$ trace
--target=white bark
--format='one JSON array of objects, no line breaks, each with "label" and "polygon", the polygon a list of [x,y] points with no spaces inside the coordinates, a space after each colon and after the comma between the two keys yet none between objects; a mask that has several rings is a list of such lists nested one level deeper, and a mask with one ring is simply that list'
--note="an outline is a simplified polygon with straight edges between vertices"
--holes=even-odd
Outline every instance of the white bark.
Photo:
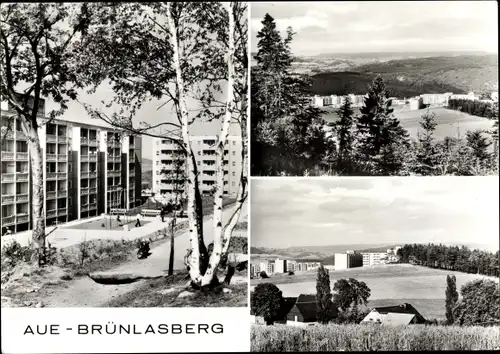
[{"label": "white bark", "polygon": [[222,210],[223,204],[224,174],[224,151],[227,141],[233,112],[234,98],[234,54],[235,50],[234,37],[234,19],[233,12],[234,2],[229,2],[229,26],[228,31],[229,43],[227,64],[228,74],[228,79],[226,105],[224,118],[222,124],[221,130],[216,147],[216,186],[214,196],[213,229],[214,227],[213,245],[214,245],[207,269],[203,277],[201,285],[204,286],[211,284],[213,278],[217,276],[217,271],[223,251],[222,218],[223,214]]},{"label": "white bark", "polygon": [[173,60],[176,73],[177,95],[180,107],[182,137],[186,153],[187,175],[187,207],[188,225],[190,244],[192,251],[188,261],[190,268],[189,272],[192,282],[200,285],[202,278],[200,271],[200,252],[199,248],[198,219],[195,202],[196,184],[197,177],[196,174],[196,168],[189,139],[188,120],[188,112],[186,102],[186,94],[180,65],[179,40],[177,34],[177,29],[172,17],[172,2],[166,3],[167,11],[167,23],[171,34],[170,39],[173,49]]}]

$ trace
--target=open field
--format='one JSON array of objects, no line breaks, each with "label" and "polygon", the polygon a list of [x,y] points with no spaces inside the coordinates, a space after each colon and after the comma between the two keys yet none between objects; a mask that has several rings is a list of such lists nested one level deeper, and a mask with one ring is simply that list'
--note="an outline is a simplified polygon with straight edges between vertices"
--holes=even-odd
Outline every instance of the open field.
[{"label": "open field", "polygon": [[331,325],[324,326],[314,326],[306,328],[300,328],[281,325],[270,326],[252,325],[251,332],[251,351],[257,352],[308,351],[407,351],[461,350],[492,350],[500,347],[500,328],[496,327],[485,328],[481,327],[432,326],[416,325],[401,327],[394,327],[363,325]]},{"label": "open field", "polygon": [[[473,131],[479,129],[491,129],[494,121],[484,118],[470,115],[466,113],[448,109],[443,107],[437,107],[435,108],[430,108],[429,111],[435,113],[435,118],[438,125],[436,128],[435,135],[436,140],[442,140],[446,137],[458,137],[458,132],[460,133],[460,137],[464,138],[467,131]],[[423,109],[415,111],[410,111],[400,106],[394,106],[394,115],[400,120],[401,124],[409,133],[411,138],[417,139],[417,134],[420,128],[419,122],[422,116],[428,109]],[[338,118],[337,112],[328,108],[328,113],[324,114],[324,119],[328,122],[336,121]],[[359,114],[359,110],[355,109],[355,115]]]},{"label": "open field", "polygon": [[[433,318],[440,319],[446,318],[444,304],[446,284],[446,275],[453,274],[457,277],[457,288],[472,280],[483,277],[479,275],[434,269],[404,264],[388,265],[355,268],[346,270],[330,271],[330,280],[332,287],[336,280],[351,277],[366,283],[371,290],[368,307],[398,304],[404,302],[412,303],[424,317],[431,319]],[[283,275],[271,277],[267,279],[255,279],[251,281],[252,288],[259,283],[268,282],[276,284],[282,291],[284,296],[296,296],[300,294],[316,293],[316,272],[310,272],[298,273],[293,276]]]}]

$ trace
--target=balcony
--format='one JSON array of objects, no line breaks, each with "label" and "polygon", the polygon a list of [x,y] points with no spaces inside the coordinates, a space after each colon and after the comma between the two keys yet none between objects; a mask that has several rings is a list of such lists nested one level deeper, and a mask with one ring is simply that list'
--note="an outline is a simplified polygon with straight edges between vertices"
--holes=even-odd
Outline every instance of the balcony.
[{"label": "balcony", "polygon": [[57,192],[55,191],[50,191],[46,192],[46,198],[49,199],[55,199],[57,196]]},{"label": "balcony", "polygon": [[129,170],[129,175],[130,177],[134,177],[135,175],[135,170]]},{"label": "balcony", "polygon": [[67,141],[67,136],[63,136],[59,135],[57,139],[59,143],[66,143]]},{"label": "balcony", "polygon": [[87,187],[81,187],[80,190],[80,195],[88,195],[89,193],[89,188]]},{"label": "balcony", "polygon": [[1,154],[1,159],[4,161],[10,161],[14,160],[14,156],[15,156],[14,152],[10,152],[2,151]]},{"label": "balcony", "polygon": [[96,171],[93,171],[89,172],[89,177],[91,178],[95,178],[97,177],[97,173]]},{"label": "balcony", "polygon": [[84,155],[82,154],[80,158],[81,162],[87,162],[89,161],[89,157],[88,155]]},{"label": "balcony", "polygon": [[67,155],[65,154],[58,154],[57,159],[57,160],[62,162],[67,161]]},{"label": "balcony", "polygon": [[15,216],[8,216],[10,217],[6,217],[2,218],[2,226],[9,226],[15,224]]},{"label": "balcony", "polygon": [[97,154],[90,154],[89,157],[89,161],[94,162],[98,161],[97,160]]},{"label": "balcony", "polygon": [[93,146],[97,147],[98,145],[98,141],[95,139],[90,139],[89,142],[89,146]]},{"label": "balcony", "polygon": [[57,142],[57,136],[52,134],[46,134],[46,141],[49,142]]},{"label": "balcony", "polygon": [[16,153],[16,159],[19,160],[28,160],[28,152],[20,152]]},{"label": "balcony", "polygon": [[89,178],[89,176],[90,172],[88,171],[81,171],[80,176],[82,179],[85,178]]},{"label": "balcony", "polygon": [[47,153],[46,157],[46,161],[49,162],[53,162],[57,161],[57,155],[56,157],[55,153]]},{"label": "balcony", "polygon": [[2,205],[13,204],[15,199],[15,196],[13,195],[3,195],[1,199]]},{"label": "balcony", "polygon": [[28,181],[29,179],[29,174],[26,172],[18,172],[17,175],[16,179],[18,182],[21,181]]},{"label": "balcony", "polygon": [[46,214],[46,218],[56,217],[57,215],[57,209],[53,209],[51,210],[47,210]]},{"label": "balcony", "polygon": [[108,156],[108,162],[121,162],[121,156]]},{"label": "balcony", "polygon": [[16,140],[20,140],[25,141],[26,139],[26,135],[21,131],[17,131],[16,134]]},{"label": "balcony", "polygon": [[1,178],[1,182],[14,182],[15,176],[15,174],[13,173],[2,173]]},{"label": "balcony", "polygon": [[67,209],[65,208],[59,208],[58,210],[58,214],[59,216],[66,215],[67,215]]},{"label": "balcony", "polygon": [[67,190],[59,190],[58,193],[58,198],[68,197],[67,196]]},{"label": "balcony", "polygon": [[97,209],[97,203],[93,203],[89,204],[89,210],[93,210]]},{"label": "balcony", "polygon": [[89,204],[85,204],[81,206],[81,210],[82,212],[84,211],[88,211],[89,209]]},{"label": "balcony", "polygon": [[18,194],[16,195],[16,199],[17,203],[25,202],[29,202],[29,194],[25,193],[26,194]]},{"label": "balcony", "polygon": [[20,223],[25,223],[29,222],[29,216],[27,215],[18,215],[16,219],[17,219],[17,223],[19,224]]},{"label": "balcony", "polygon": [[129,163],[135,163],[135,156],[129,156]]},{"label": "balcony", "polygon": [[47,172],[46,175],[46,180],[53,180],[57,179],[57,173],[55,172]]},{"label": "balcony", "polygon": [[81,145],[88,145],[89,141],[90,140],[86,137],[80,137],[80,141]]},{"label": "balcony", "polygon": [[[14,139],[14,132],[10,130],[8,131],[4,134],[3,134],[0,136],[6,139]],[[9,129],[8,126],[7,129]]]},{"label": "balcony", "polygon": [[97,194],[97,189],[96,187],[93,187],[89,188],[89,194]]},{"label": "balcony", "polygon": [[65,172],[58,172],[57,175],[58,179],[67,179],[67,173]]}]

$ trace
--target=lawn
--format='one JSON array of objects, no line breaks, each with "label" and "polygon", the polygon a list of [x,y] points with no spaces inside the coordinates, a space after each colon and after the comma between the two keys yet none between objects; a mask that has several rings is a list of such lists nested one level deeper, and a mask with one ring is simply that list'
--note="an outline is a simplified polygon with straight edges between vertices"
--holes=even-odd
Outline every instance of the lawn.
[{"label": "lawn", "polygon": [[[494,121],[488,119],[474,116],[461,112],[441,107],[428,109],[435,114],[435,118],[438,124],[435,133],[435,139],[441,140],[448,136],[451,137],[458,137],[459,132],[461,138],[465,137],[466,132],[481,129],[491,129]],[[394,115],[400,120],[402,126],[407,129],[412,138],[417,138],[417,134],[420,127],[419,122],[422,116],[427,110],[410,111],[400,106],[394,106]],[[338,118],[336,111],[330,110],[324,115],[324,119],[328,122],[336,121]],[[358,110],[355,109],[355,114],[358,114]]]},{"label": "lawn", "polygon": [[[366,283],[371,290],[369,307],[396,304],[407,302],[413,304],[425,318],[444,318],[444,303],[446,284],[446,274],[452,274],[456,276],[458,289],[467,282],[483,276],[409,265],[403,264],[368,267],[363,267],[337,271],[330,271],[330,280],[332,287],[336,280],[351,277]],[[282,291],[284,296],[296,296],[302,293],[316,293],[316,272],[304,272],[291,276],[285,275],[272,277],[268,279],[255,279],[250,282],[252,286],[262,282],[271,282],[277,285]]]}]

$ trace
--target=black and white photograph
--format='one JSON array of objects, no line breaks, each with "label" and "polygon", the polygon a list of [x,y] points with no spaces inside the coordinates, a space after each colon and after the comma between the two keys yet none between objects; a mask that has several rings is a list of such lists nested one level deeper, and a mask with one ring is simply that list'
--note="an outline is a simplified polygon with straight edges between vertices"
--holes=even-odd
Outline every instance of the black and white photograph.
[{"label": "black and white photograph", "polygon": [[384,178],[351,177],[347,178],[305,178],[251,179],[251,245],[250,280],[251,352],[374,351],[499,350],[500,301],[499,278],[499,190],[498,177]]},{"label": "black and white photograph", "polygon": [[247,173],[248,59],[248,4],[244,2],[59,3],[25,2],[1,4],[1,214],[0,218],[2,307],[91,307],[246,307],[248,303]]},{"label": "black and white photograph", "polygon": [[271,2],[251,3],[251,176],[471,176],[498,175],[498,3],[492,1],[335,1],[309,2]]}]

